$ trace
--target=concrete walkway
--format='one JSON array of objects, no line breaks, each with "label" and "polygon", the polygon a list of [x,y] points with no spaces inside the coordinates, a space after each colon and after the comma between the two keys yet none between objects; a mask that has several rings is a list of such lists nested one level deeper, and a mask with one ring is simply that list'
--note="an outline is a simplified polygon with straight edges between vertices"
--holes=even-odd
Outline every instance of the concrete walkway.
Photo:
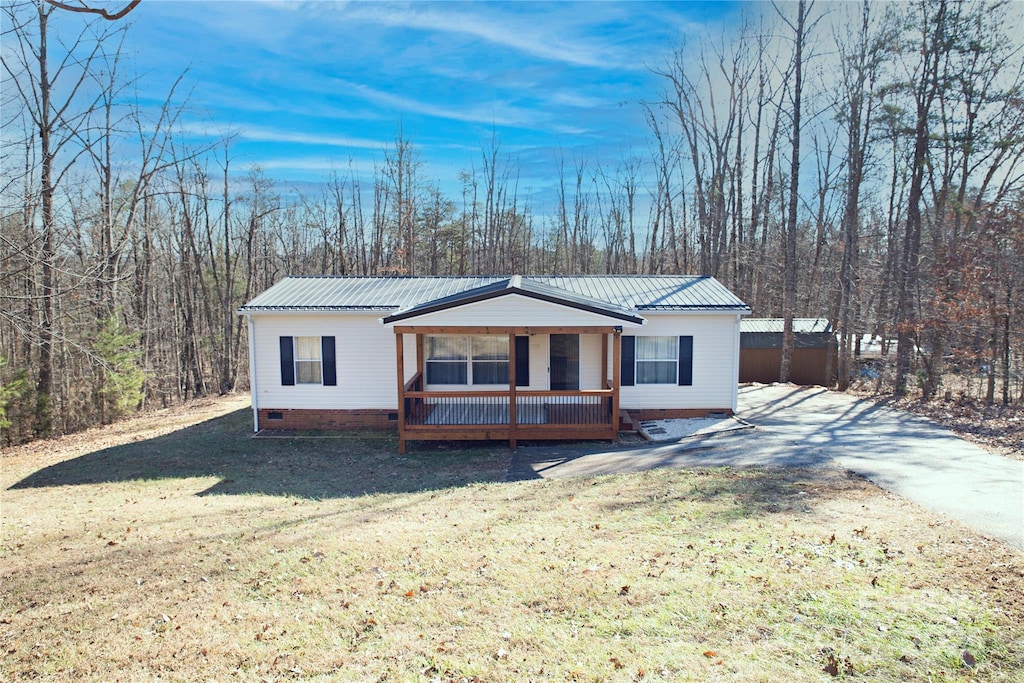
[{"label": "concrete walkway", "polygon": [[520,447],[510,465],[509,479],[590,476],[663,467],[735,466],[785,467],[841,467],[861,475],[884,488],[936,512],[958,520],[973,529],[1024,550],[1024,462],[990,454],[929,420],[825,389],[784,386],[740,387],[739,415],[757,428],[657,445],[639,444]]}]

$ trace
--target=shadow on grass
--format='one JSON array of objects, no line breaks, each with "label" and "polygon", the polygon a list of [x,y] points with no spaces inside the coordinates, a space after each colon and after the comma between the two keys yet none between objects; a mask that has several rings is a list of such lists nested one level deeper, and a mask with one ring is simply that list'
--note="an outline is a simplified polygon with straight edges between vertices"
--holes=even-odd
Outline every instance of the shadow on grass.
[{"label": "shadow on grass", "polygon": [[264,494],[319,499],[351,497],[377,493],[405,493],[440,489],[480,482],[503,481],[507,472],[508,450],[500,444],[458,449],[417,449],[402,457],[397,454],[397,435],[382,433],[355,433],[337,438],[251,438],[251,411],[247,408],[155,438],[103,449],[40,469],[10,487],[18,489],[199,477],[217,477],[219,481],[199,495],[233,494]]},{"label": "shadow on grass", "polygon": [[655,484],[639,495],[622,497],[607,502],[603,507],[609,512],[620,510],[642,511],[650,515],[662,514],[677,504],[701,504],[705,509],[700,513],[716,523],[727,523],[749,519],[762,519],[769,515],[811,512],[813,506],[830,499],[849,496],[873,487],[855,473],[835,469],[801,468],[712,467],[687,469],[686,478],[676,478],[670,473],[653,473]]}]

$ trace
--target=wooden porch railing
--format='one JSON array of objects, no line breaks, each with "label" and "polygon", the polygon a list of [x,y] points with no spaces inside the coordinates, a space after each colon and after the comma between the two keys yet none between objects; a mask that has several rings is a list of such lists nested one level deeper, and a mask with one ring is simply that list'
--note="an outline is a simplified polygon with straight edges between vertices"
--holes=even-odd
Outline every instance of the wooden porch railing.
[{"label": "wooden porch railing", "polygon": [[[507,440],[512,448],[522,439],[607,439],[613,441],[618,439],[621,342],[621,328],[617,326],[572,327],[467,327],[463,326],[419,327],[395,326],[398,404],[399,451],[404,453],[407,440]],[[600,365],[603,376],[610,365],[612,377],[604,380],[601,389],[561,391],[529,391],[510,385],[507,389],[483,391],[426,391],[424,341],[427,334],[493,335],[508,334],[510,350],[515,348],[517,335],[550,334],[602,334]],[[416,336],[416,372],[405,382],[405,338],[408,333]],[[516,377],[516,353],[509,356],[509,378]]]},{"label": "wooden porch railing", "polygon": [[513,448],[518,440],[577,439],[616,439],[618,426],[613,389],[562,391],[518,391],[500,390],[478,391],[424,391],[421,373],[416,373],[404,386],[400,424],[400,440],[436,440],[495,439],[508,440]]}]

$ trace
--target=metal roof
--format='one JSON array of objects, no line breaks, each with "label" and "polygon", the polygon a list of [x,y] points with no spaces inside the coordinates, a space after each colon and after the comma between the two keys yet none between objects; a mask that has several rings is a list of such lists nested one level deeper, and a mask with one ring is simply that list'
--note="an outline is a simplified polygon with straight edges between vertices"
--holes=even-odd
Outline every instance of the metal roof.
[{"label": "metal roof", "polygon": [[442,310],[511,294],[516,294],[602,315],[637,324],[643,324],[645,320],[632,314],[630,310],[609,302],[582,295],[544,283],[532,278],[519,275],[430,301],[425,302],[396,313],[383,319],[386,324]]},{"label": "metal roof", "polygon": [[[740,320],[740,327],[741,333],[783,333],[784,319],[780,318],[748,318]],[[833,332],[827,318],[793,318],[793,330],[795,334],[828,333]]]},{"label": "metal roof", "polygon": [[[510,281],[509,276],[477,277],[349,277],[318,276],[314,277],[287,277],[257,296],[239,309],[240,313],[281,310],[300,311],[366,311],[399,312],[486,286]],[[710,310],[749,313],[749,307],[714,278],[699,276],[537,276],[521,277],[520,282],[526,281],[536,295],[545,287],[552,288],[563,301],[579,297],[579,302],[598,303],[606,310],[617,307],[626,311],[681,311]]]}]

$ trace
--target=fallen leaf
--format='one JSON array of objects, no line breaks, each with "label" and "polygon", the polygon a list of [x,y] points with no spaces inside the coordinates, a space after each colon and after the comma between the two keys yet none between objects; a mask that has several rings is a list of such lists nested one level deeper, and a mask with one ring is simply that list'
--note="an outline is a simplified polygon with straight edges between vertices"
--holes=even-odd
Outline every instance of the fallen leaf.
[{"label": "fallen leaf", "polygon": [[405,597],[413,597],[414,593],[414,591],[410,589],[405,593]]},{"label": "fallen leaf", "polygon": [[619,590],[618,594],[621,595],[628,595],[630,590],[630,586],[628,585],[623,585]]},{"label": "fallen leaf", "polygon": [[703,652],[703,656],[707,658],[713,658],[717,656],[717,652],[713,650],[707,650]]},{"label": "fallen leaf", "polygon": [[618,658],[613,656],[609,660],[612,664],[615,669],[621,669],[625,666]]},{"label": "fallen leaf", "polygon": [[972,669],[976,664],[976,659],[972,653],[965,649],[962,653],[962,659],[965,665]]}]

